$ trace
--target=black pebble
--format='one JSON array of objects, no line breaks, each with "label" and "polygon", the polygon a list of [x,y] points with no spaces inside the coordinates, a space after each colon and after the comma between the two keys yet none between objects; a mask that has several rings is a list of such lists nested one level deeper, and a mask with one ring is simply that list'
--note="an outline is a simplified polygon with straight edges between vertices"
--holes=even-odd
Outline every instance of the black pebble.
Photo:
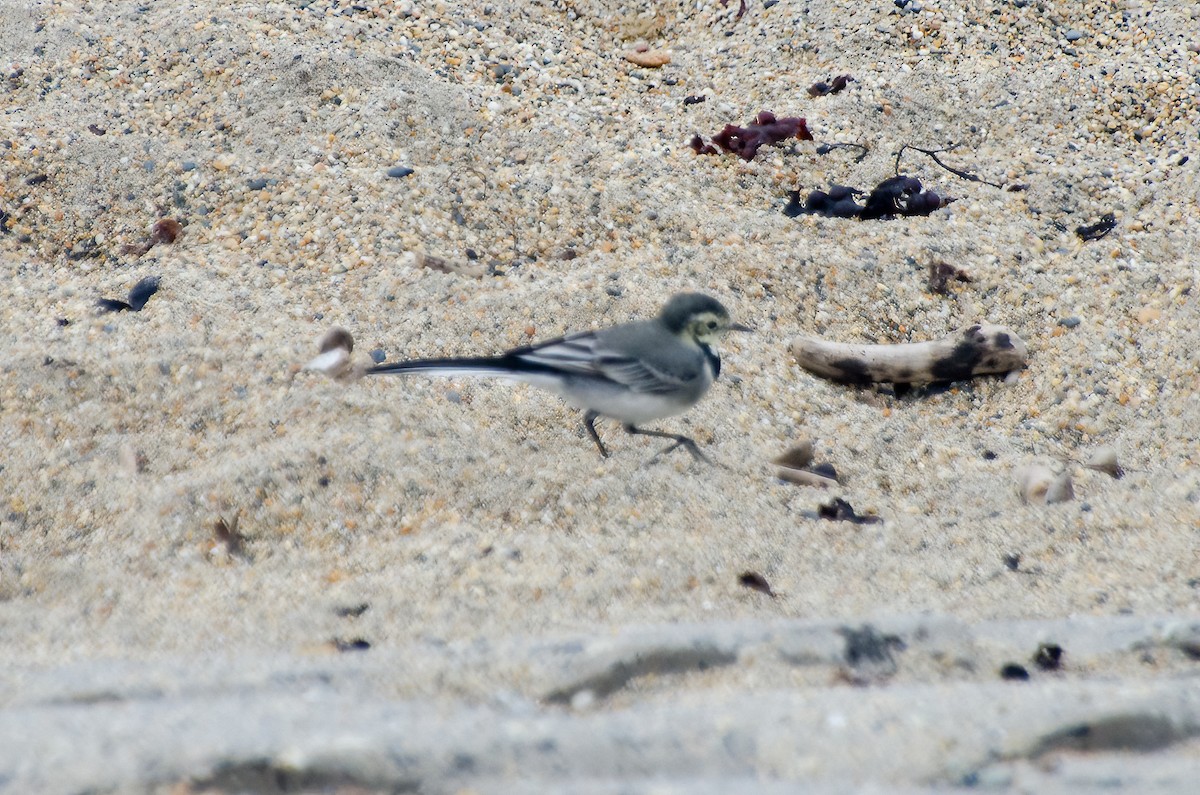
[{"label": "black pebble", "polygon": [[386,171],[386,175],[391,178],[403,178],[415,173],[414,169],[401,166],[395,166],[390,168]]},{"label": "black pebble", "polygon": [[1030,679],[1030,675],[1028,671],[1024,666],[1014,663],[1007,663],[1000,670],[1000,675],[1002,679],[1016,681],[1026,681]]},{"label": "black pebble", "polygon": [[129,294],[129,306],[132,311],[140,311],[145,305],[151,296],[158,291],[160,282],[159,277],[155,276],[151,276],[142,279],[132,288]]},{"label": "black pebble", "polygon": [[367,640],[361,638],[347,639],[334,639],[333,643],[337,651],[341,652],[364,651],[370,649],[371,645]]},{"label": "black pebble", "polygon": [[101,298],[96,302],[101,311],[109,312],[132,311],[140,311],[145,305],[151,296],[158,291],[160,282],[159,277],[155,276],[149,276],[141,280],[130,290],[128,302],[115,299]]}]

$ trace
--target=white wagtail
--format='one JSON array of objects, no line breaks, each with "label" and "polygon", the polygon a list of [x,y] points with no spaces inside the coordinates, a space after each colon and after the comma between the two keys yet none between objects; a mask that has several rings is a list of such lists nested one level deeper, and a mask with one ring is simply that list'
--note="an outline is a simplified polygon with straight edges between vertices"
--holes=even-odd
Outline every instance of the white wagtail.
[{"label": "white wagtail", "polygon": [[568,336],[512,350],[494,357],[440,358],[387,363],[366,369],[366,374],[397,374],[424,373],[438,375],[492,376],[525,382],[558,394],[573,406],[584,410],[584,425],[604,458],[609,454],[593,424],[601,415],[621,422],[625,432],[671,439],[675,442],[659,455],[683,446],[697,459],[708,461],[691,438],[681,435],[642,429],[638,425],[682,413],[701,399],[720,373],[720,358],[711,346],[728,330],[749,331],[747,327],[733,323],[726,309],[715,299],[695,292],[673,295],[656,318]]}]

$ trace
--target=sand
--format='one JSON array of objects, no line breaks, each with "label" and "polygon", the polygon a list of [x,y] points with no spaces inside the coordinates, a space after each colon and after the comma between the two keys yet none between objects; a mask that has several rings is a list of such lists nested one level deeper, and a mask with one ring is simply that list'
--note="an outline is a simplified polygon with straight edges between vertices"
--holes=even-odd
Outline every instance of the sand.
[{"label": "sand", "polygon": [[[1200,618],[1200,151],[1200,9],[1188,2],[893,3],[813,2],[675,4],[636,11],[601,2],[164,4],[2,2],[0,6],[0,261],[4,263],[0,581],[0,734],[22,740],[0,752],[0,789],[140,791],[169,786],[270,789],[214,775],[221,769],[342,770],[296,787],[502,791],[564,786],[728,791],[818,781],[833,789],[974,785],[992,759],[1008,766],[994,786],[1170,788],[1200,773],[1197,649],[1187,632]],[[492,354],[542,338],[648,316],[681,289],[709,292],[756,332],[724,340],[722,377],[700,405],[658,427],[694,436],[719,466],[705,467],[680,452],[650,464],[661,443],[598,425],[613,455],[601,460],[571,407],[529,387],[459,379],[367,379],[346,385],[300,369],[335,324],[354,334],[356,359]],[[802,371],[788,347],[801,334],[854,343],[916,343],[980,321],[1010,327],[1030,348],[1026,370],[911,392],[833,384]],[[808,765],[778,765],[797,727],[714,756],[672,732],[708,713],[745,728],[772,702],[845,717],[873,753],[816,753]],[[875,221],[784,215],[788,192],[844,184],[868,189],[897,170],[957,200],[927,217]],[[316,709],[286,741],[263,725],[254,753],[218,741],[228,720],[199,691],[259,710],[306,708],[297,671],[347,671],[330,699],[379,711],[354,729]],[[541,769],[523,768],[513,729],[486,742],[465,728],[497,717],[568,738],[655,725],[640,767],[620,741],[585,762],[586,744]],[[614,654],[639,673],[604,693],[584,685],[562,704],[537,650],[568,645],[592,666],[588,643],[628,636],[669,639]],[[694,153],[687,143],[764,111],[805,117],[815,139],[761,149],[754,161]],[[826,628],[811,666],[764,640],[709,658],[686,653],[716,628]],[[1104,743],[1076,758],[1044,738],[1103,718],[1125,695],[1157,741]],[[356,767],[346,731],[386,756],[427,715],[457,727],[411,766]],[[779,481],[770,460],[805,439],[842,482],[826,491]],[[1073,475],[1075,500],[1050,506],[1022,503],[1013,471],[1032,462]],[[983,717],[967,760],[939,756],[943,698]],[[863,674],[838,628],[870,625],[900,639]],[[917,652],[924,620],[960,627],[963,665]],[[1045,710],[1026,744],[1005,747],[1006,719],[987,706],[1012,699],[1013,709]],[[146,754],[105,769],[120,735],[120,706],[149,710],[134,722]],[[97,298],[120,298],[147,275],[162,281],[141,312],[97,313]],[[862,525],[817,518],[835,496],[883,522]],[[1100,448],[1114,448],[1126,474],[1119,480],[1081,465]],[[1043,671],[1029,660],[1042,642],[1062,645],[1063,667]],[[928,265],[957,266],[971,279],[930,290]],[[181,222],[180,238],[145,248],[160,218]],[[246,541],[233,555],[213,526],[235,520]],[[643,45],[671,62],[647,69],[622,57]],[[984,182],[962,179],[910,147],[953,148],[937,157]],[[1096,241],[1075,232],[1109,212],[1116,228]],[[810,98],[809,85],[851,74],[846,91]],[[199,727],[187,754],[169,741],[180,722]],[[1056,638],[1074,621],[1091,622],[1080,647]],[[326,749],[321,768],[285,755],[298,747]],[[768,580],[775,598],[738,584],[749,570]],[[55,723],[62,703],[80,711],[76,733]],[[871,709],[908,722],[906,746]],[[63,741],[81,761],[73,773],[49,750]],[[1026,666],[1030,681],[1001,680],[1006,663]],[[477,768],[446,764],[470,744]]]}]

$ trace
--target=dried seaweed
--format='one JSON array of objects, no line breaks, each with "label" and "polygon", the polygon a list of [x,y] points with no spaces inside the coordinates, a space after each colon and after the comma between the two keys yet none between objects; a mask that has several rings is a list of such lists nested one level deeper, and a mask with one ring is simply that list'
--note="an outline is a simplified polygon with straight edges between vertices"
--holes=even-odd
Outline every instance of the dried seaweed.
[{"label": "dried seaweed", "polygon": [[1116,226],[1116,219],[1114,214],[1110,212],[1104,215],[1095,224],[1078,226],[1074,231],[1081,240],[1086,241],[1101,239],[1111,232]]},{"label": "dried seaweed", "polygon": [[807,90],[809,96],[814,98],[831,94],[835,94],[844,90],[853,79],[850,74],[844,74],[831,78],[830,82],[819,81],[811,85]]},{"label": "dried seaweed", "polygon": [[802,201],[800,191],[790,191],[784,213],[790,217],[806,214],[842,218],[859,218],[865,220],[884,219],[899,216],[924,216],[956,200],[924,189],[919,179],[904,174],[884,180],[874,187],[867,196],[865,203],[860,205],[857,198],[865,192],[849,186],[833,185],[827,190],[813,190]]},{"label": "dried seaweed", "polygon": [[770,111],[763,111],[758,114],[753,122],[744,127],[727,124],[722,131],[713,136],[711,144],[705,143],[700,135],[694,135],[689,144],[697,154],[718,154],[721,150],[737,155],[747,162],[753,160],[759,148],[765,145],[775,145],[792,138],[800,140],[814,140],[807,127],[806,119],[801,117],[788,117],[778,118]]}]

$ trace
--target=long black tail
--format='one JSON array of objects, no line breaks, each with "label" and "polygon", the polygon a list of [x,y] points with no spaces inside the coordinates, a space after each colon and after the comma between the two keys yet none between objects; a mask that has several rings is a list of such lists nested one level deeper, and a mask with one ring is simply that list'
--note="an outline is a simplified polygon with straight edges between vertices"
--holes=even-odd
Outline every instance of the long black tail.
[{"label": "long black tail", "polygon": [[397,374],[420,373],[452,375],[495,375],[512,372],[514,363],[519,367],[519,363],[511,361],[506,357],[468,357],[464,358],[442,358],[422,359],[380,364],[366,370],[366,374]]},{"label": "long black tail", "polygon": [[421,373],[432,375],[459,376],[484,376],[534,379],[540,375],[544,376],[553,372],[552,368],[536,362],[530,362],[519,356],[508,354],[502,356],[488,357],[436,358],[411,360],[377,365],[366,370],[366,374],[397,375]]}]

